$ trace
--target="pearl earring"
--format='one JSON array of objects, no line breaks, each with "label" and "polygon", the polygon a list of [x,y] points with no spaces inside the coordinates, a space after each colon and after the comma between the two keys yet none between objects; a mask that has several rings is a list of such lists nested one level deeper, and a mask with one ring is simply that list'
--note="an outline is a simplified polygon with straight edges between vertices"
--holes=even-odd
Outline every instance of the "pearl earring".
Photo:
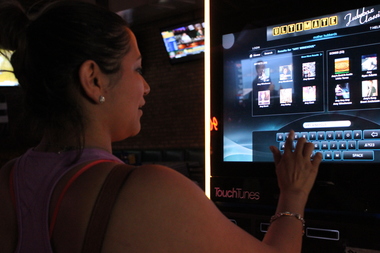
[{"label": "pearl earring", "polygon": [[105,97],[101,95],[100,97],[99,95],[99,103],[102,104],[105,102]]}]

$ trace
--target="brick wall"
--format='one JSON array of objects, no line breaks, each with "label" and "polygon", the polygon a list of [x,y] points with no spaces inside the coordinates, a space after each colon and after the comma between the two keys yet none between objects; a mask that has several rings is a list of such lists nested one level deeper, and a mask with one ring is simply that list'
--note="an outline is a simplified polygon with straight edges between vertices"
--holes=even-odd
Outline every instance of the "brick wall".
[{"label": "brick wall", "polygon": [[162,20],[151,24],[141,25],[132,28],[136,35],[143,60],[144,77],[149,84],[151,89],[150,93],[146,98],[147,103],[144,108],[144,114],[142,118],[142,130],[138,136],[114,144],[114,148],[204,148],[204,110],[203,106],[204,88],[204,64],[203,60],[198,60],[175,64],[170,64],[165,48],[160,36],[160,28],[178,24],[203,17],[203,11],[198,11],[176,17]]}]

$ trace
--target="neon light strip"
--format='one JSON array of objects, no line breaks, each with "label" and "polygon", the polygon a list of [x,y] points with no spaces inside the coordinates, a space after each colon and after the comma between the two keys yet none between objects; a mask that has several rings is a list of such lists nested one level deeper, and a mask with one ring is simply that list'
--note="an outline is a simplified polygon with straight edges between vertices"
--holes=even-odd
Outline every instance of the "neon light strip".
[{"label": "neon light strip", "polygon": [[211,196],[210,181],[211,172],[210,155],[211,146],[210,127],[211,112],[210,114],[211,108],[210,104],[211,96],[211,80],[210,61],[211,53],[210,46],[211,31],[210,28],[210,0],[204,0],[205,32],[206,30],[205,37],[205,56],[204,60],[205,60],[204,64],[205,68],[204,94],[205,98],[204,97],[205,129],[205,193],[208,198],[212,197]]}]

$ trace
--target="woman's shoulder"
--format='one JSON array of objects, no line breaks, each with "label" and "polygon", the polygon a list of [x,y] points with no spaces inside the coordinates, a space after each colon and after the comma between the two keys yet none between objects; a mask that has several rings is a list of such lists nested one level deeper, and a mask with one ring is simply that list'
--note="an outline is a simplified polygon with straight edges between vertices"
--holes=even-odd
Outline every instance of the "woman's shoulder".
[{"label": "woman's shoulder", "polygon": [[125,166],[126,170],[131,170],[131,173],[124,185],[120,197],[125,204],[124,200],[137,202],[143,198],[147,198],[148,202],[146,201],[140,204],[147,205],[170,205],[174,200],[178,203],[181,199],[196,198],[208,200],[203,190],[198,185],[182,174],[166,166],[154,164],[149,164],[133,168]]},{"label": "woman's shoulder", "polygon": [[199,187],[190,180],[182,174],[173,169],[163,165],[153,164],[148,164],[133,168],[132,179],[132,183],[136,183],[139,187],[143,182],[146,189],[156,188],[156,187],[160,186],[160,188],[164,186],[167,188],[175,187],[178,184],[189,187],[193,188],[194,186],[200,189]]},{"label": "woman's shoulder", "polygon": [[[203,200],[209,202],[209,200],[206,196],[204,191],[195,183],[187,177],[173,169],[165,166],[154,164],[148,164],[150,165],[145,165],[135,168],[131,174],[130,177],[123,188],[123,197],[130,199],[145,197],[154,202],[153,204],[161,205],[165,204],[171,206],[174,199],[178,205],[182,201],[189,204],[189,199],[197,199],[197,201]],[[132,193],[132,196],[128,195]]]},{"label": "woman's shoulder", "polygon": [[174,170],[161,165],[145,165],[135,169],[124,186],[115,205],[109,224],[104,243],[104,252],[123,252],[127,251],[136,252],[228,252],[235,250],[234,245],[241,240],[245,240],[245,247],[249,247],[251,239],[240,229],[226,218],[206,196],[203,190],[191,180]]}]

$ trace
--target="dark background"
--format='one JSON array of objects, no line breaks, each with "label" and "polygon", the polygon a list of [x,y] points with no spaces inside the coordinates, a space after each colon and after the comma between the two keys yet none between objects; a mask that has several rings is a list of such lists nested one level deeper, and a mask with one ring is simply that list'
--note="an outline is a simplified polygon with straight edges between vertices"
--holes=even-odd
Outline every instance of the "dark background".
[{"label": "dark background", "polygon": [[[143,150],[148,149],[189,149],[204,150],[204,63],[202,59],[175,64],[171,64],[163,43],[161,39],[160,29],[204,17],[203,1],[181,1],[177,0],[155,1],[116,0],[114,1],[97,1],[102,5],[107,5],[113,11],[129,10],[121,14],[130,22],[131,28],[135,32],[143,59],[144,76],[151,88],[151,92],[146,98],[146,104],[144,108],[144,114],[141,120],[142,128],[140,134],[127,140],[115,143],[113,147],[115,151],[135,149]],[[0,123],[0,165],[10,159],[23,153],[27,148],[36,145],[38,139],[29,129],[29,124],[23,118],[22,93],[19,87],[0,88],[0,102],[5,101],[7,105],[8,124]],[[31,0],[20,0],[26,9],[31,8],[37,9],[41,1]]]}]

